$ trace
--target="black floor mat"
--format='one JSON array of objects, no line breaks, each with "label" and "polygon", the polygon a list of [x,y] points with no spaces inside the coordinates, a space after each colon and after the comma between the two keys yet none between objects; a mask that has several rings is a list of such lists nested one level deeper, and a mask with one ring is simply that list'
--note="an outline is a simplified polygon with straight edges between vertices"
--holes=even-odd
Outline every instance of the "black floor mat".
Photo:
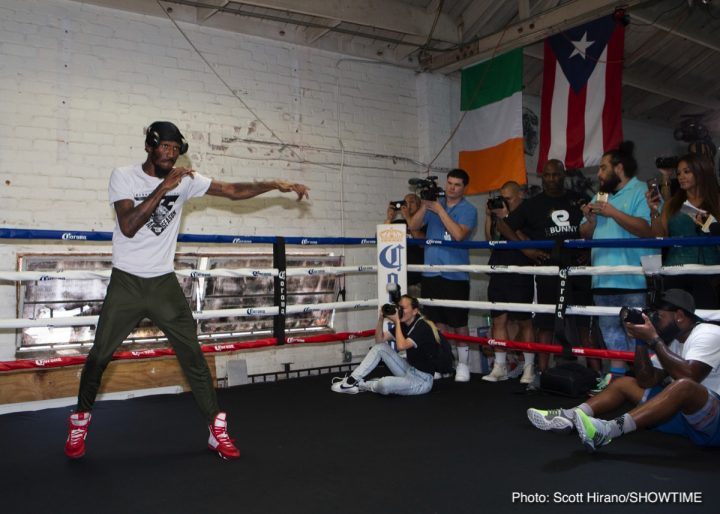
[{"label": "black floor mat", "polygon": [[[485,383],[476,375],[468,385],[442,380],[429,395],[414,397],[383,397],[371,394],[341,395],[329,391],[330,377],[324,376],[240,387],[219,392],[221,405],[229,414],[230,431],[243,454],[238,461],[223,461],[206,448],[207,430],[190,394],[159,396],[97,403],[87,444],[87,456],[71,462],[63,454],[68,408],[0,416],[1,455],[0,502],[2,513],[215,513],[403,513],[606,512],[610,511],[688,513],[717,512],[720,498],[719,451],[699,449],[683,438],[645,431],[619,438],[593,455],[586,453],[575,434],[564,436],[538,431],[529,424],[524,411],[529,407],[572,406],[578,401],[542,394],[516,395],[517,382]],[[703,503],[688,503],[691,493],[698,493]]]}]

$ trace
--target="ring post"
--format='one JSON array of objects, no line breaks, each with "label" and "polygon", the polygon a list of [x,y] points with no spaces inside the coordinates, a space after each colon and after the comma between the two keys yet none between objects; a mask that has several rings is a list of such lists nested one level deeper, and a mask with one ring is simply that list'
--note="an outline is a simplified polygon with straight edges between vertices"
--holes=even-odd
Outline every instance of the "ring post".
[{"label": "ring post", "polygon": [[279,346],[285,344],[285,333],[287,294],[286,260],[285,237],[277,237],[273,244],[273,267],[278,269],[278,273],[274,280],[274,302],[278,309],[278,314],[274,316],[273,325],[273,334]]}]

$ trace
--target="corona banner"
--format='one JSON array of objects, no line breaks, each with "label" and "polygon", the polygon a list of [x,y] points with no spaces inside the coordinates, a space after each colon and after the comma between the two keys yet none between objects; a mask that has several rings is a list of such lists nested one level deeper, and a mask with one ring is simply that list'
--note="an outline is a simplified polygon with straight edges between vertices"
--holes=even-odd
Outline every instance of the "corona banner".
[{"label": "corona banner", "polygon": [[396,291],[400,294],[407,294],[407,251],[406,224],[384,224],[377,226],[377,243],[378,297],[380,306],[391,301],[391,292]]}]

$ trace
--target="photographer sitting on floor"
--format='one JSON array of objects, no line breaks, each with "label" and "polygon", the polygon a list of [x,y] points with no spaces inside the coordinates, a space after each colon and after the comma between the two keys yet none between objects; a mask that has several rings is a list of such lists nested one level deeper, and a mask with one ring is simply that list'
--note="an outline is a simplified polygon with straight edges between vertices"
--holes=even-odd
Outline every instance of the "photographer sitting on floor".
[{"label": "photographer sitting on floor", "polygon": [[[692,296],[684,290],[670,289],[661,295],[651,310],[625,317],[624,327],[629,335],[637,340],[634,359],[636,377],[622,377],[612,381],[606,389],[574,409],[558,409],[546,411],[530,408],[527,412],[529,420],[536,428],[558,432],[570,432],[575,427],[587,449],[592,451],[609,443],[613,439],[641,428],[653,428],[662,432],[685,436],[698,446],[720,446],[720,327],[704,322],[694,314],[695,306]],[[593,417],[619,409],[627,401],[637,406],[617,419],[607,421]]]},{"label": "photographer sitting on floor", "polygon": [[[425,394],[431,390],[433,383],[433,376],[436,371],[443,372],[441,364],[443,354],[441,345],[445,343],[449,355],[449,347],[433,323],[423,317],[420,313],[417,299],[408,295],[402,295],[397,304],[385,304],[380,312],[375,334],[376,343],[355,370],[347,377],[333,379],[331,390],[338,393],[355,394],[362,391],[368,391],[381,394],[414,395]],[[363,379],[376,368],[382,360],[393,375],[367,381]],[[397,351],[407,351],[407,360],[401,357],[387,342],[394,340]],[[390,331],[383,331],[384,318],[390,322]]]}]

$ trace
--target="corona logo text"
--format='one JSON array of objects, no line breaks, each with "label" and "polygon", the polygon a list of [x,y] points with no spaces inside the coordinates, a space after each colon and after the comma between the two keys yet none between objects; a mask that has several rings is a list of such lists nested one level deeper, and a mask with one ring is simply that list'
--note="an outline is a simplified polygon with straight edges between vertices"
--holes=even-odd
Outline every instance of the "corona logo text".
[{"label": "corona logo text", "polygon": [[87,236],[79,234],[75,234],[68,232],[67,233],[63,233],[61,237],[63,241],[64,240],[87,240]]}]

